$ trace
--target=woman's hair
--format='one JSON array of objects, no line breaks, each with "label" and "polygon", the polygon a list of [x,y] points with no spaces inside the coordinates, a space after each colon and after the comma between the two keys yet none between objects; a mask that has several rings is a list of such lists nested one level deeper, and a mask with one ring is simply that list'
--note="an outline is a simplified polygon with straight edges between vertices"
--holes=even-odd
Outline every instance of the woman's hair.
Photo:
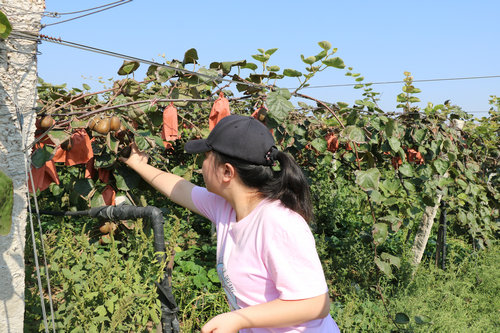
[{"label": "woman's hair", "polygon": [[313,217],[313,212],[310,191],[308,182],[302,171],[290,154],[278,151],[275,158],[279,163],[279,171],[273,170],[272,166],[256,165],[226,155],[216,151],[212,150],[214,154],[216,164],[230,163],[235,169],[244,184],[249,187],[257,189],[265,198],[272,199],[279,199],[285,206],[301,215],[308,223],[312,221]]}]

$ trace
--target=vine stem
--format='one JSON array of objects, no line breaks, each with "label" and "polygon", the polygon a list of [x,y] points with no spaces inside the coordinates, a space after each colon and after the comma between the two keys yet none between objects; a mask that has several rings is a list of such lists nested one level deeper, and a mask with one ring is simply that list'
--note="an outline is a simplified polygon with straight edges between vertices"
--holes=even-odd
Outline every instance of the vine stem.
[{"label": "vine stem", "polygon": [[[119,87],[115,87],[96,92],[84,94],[82,94],[77,97],[58,107],[51,112],[55,112],[67,106],[72,104],[74,102],[86,97],[90,96],[97,95],[107,92],[121,89],[122,88],[121,84]],[[139,83],[139,84],[152,82],[151,81],[153,80],[145,80],[137,83]]]},{"label": "vine stem", "polygon": [[294,93],[295,96],[300,97],[307,99],[312,100],[320,104],[326,108],[336,119],[344,130],[345,126],[343,123],[332,108],[328,106],[325,102],[322,101],[307,95],[305,95],[301,93]]},{"label": "vine stem", "polygon": [[[126,103],[102,108],[95,110],[82,113],[80,112],[71,113],[54,115],[52,116],[60,116],[81,115],[76,118],[81,119],[99,113],[123,107],[140,104],[155,102],[209,102],[211,99],[174,99],[168,98],[166,99],[152,99],[137,101],[130,102]],[[57,124],[57,127],[64,127],[72,121],[70,120]],[[238,100],[250,98],[252,96],[244,96],[242,97],[232,98],[228,100]]]},{"label": "vine stem", "polygon": [[378,280],[376,285],[377,291],[378,291],[382,301],[384,307],[389,317],[398,330],[399,331],[401,331],[401,328],[398,326],[393,317],[390,313],[389,309],[388,309],[386,304],[384,298],[380,285],[380,280]]}]

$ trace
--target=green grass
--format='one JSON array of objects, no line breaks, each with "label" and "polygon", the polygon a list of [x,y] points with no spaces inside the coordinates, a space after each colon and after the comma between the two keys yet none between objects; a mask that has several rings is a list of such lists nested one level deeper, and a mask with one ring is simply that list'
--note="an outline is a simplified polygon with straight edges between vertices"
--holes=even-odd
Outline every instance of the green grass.
[{"label": "green grass", "polygon": [[[384,292],[384,298],[388,309],[393,318],[397,312],[405,313],[410,319],[409,324],[399,324],[400,331],[423,332],[500,332],[500,246],[496,245],[488,250],[470,255],[462,260],[460,264],[450,265],[445,272],[431,265],[422,264],[415,275],[406,286],[396,288],[388,284],[382,287]],[[375,292],[358,291],[346,296],[344,304],[337,302],[333,304],[331,313],[343,332],[384,332],[397,331],[396,327],[389,318],[383,304]],[[429,319],[431,323],[419,324],[414,318],[418,316],[422,319]]]}]

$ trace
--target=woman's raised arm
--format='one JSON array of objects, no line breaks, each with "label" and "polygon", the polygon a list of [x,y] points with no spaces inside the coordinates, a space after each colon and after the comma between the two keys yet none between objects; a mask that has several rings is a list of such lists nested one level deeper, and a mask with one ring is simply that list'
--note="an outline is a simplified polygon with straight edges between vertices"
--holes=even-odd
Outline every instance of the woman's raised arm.
[{"label": "woman's raised arm", "polygon": [[134,143],[131,147],[131,152],[129,158],[120,157],[120,160],[126,164],[135,171],[148,183],[171,200],[176,203],[196,213],[200,214],[192,201],[191,192],[195,185],[181,177],[158,169],[148,164],[148,155],[138,150],[137,146]]}]

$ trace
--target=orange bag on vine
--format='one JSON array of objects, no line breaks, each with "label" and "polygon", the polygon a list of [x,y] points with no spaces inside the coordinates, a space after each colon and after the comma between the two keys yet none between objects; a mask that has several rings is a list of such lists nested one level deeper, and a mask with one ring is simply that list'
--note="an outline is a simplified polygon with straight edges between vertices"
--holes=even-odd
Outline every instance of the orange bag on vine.
[{"label": "orange bag on vine", "polygon": [[220,92],[219,97],[214,103],[209,116],[209,129],[212,130],[219,121],[230,114],[229,101],[224,96],[223,92]]},{"label": "orange bag on vine", "polygon": [[[32,166],[31,170],[34,186],[34,190],[32,187],[31,179],[28,179],[28,189],[30,193],[36,192],[38,190],[42,191],[48,188],[51,183],[54,182],[58,185],[60,182],[56,170],[55,164],[53,160],[48,160],[41,168],[37,168]],[[36,145],[40,148],[43,147],[43,144],[39,143]]]},{"label": "orange bag on vine", "polygon": [[115,192],[114,188],[109,185],[107,185],[101,194],[106,205],[115,205],[116,192]]},{"label": "orange bag on vine", "polygon": [[167,141],[171,141],[176,140],[180,138],[178,131],[178,116],[176,107],[175,107],[172,102],[163,110],[163,124],[161,134],[165,148],[171,148],[172,144]]},{"label": "orange bag on vine", "polygon": [[64,162],[68,166],[87,163],[94,156],[91,144],[91,141],[85,129],[78,129],[71,135],[72,147],[68,152],[64,150],[59,146],[52,160],[55,162]]}]

